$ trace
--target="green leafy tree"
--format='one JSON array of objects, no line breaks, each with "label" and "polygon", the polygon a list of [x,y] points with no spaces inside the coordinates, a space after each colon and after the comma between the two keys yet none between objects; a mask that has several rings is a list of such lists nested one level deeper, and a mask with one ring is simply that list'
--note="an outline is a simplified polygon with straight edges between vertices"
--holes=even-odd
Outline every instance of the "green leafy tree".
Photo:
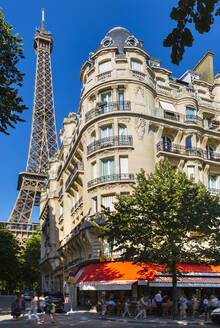
[{"label": "green leafy tree", "polygon": [[220,214],[219,197],[211,195],[202,184],[195,184],[192,179],[188,179],[186,175],[183,171],[172,168],[168,160],[165,160],[156,165],[155,172],[146,176],[145,172],[141,171],[137,176],[137,183],[133,188],[133,194],[126,196],[117,196],[118,200],[115,204],[115,211],[111,212],[105,208],[106,224],[104,228],[107,239],[114,249],[122,252],[121,256],[123,260],[132,260],[135,262],[151,262],[166,265],[166,270],[172,274],[173,284],[174,315],[177,311],[176,289],[179,273],[177,264],[189,262],[192,263],[219,263],[220,237],[219,220]]},{"label": "green leafy tree", "polygon": [[38,234],[34,235],[31,239],[27,241],[24,249],[22,253],[20,258],[21,268],[21,280],[24,287],[31,289],[38,289],[40,286],[41,275],[40,274],[40,269],[39,265],[40,259],[41,237],[39,232]]},{"label": "green leafy tree", "polygon": [[9,230],[5,229],[0,226],[0,276],[1,288],[9,291],[12,292],[14,291],[18,284],[19,274],[19,262],[18,258],[19,252],[18,242],[14,236]]},{"label": "green leafy tree", "polygon": [[205,33],[210,31],[211,26],[214,22],[215,16],[220,16],[219,0],[179,0],[177,7],[173,7],[170,15],[171,19],[175,20],[177,24],[175,28],[172,31],[166,38],[162,44],[166,47],[172,47],[171,56],[172,62],[177,65],[182,59],[183,55],[185,51],[185,47],[191,47],[193,43],[194,39],[191,31],[188,25],[192,26],[201,34]]},{"label": "green leafy tree", "polygon": [[12,35],[11,33],[14,27],[8,25],[8,22],[4,20],[1,8],[0,9],[0,132],[8,135],[8,127],[14,128],[17,121],[25,121],[19,117],[19,113],[22,113],[27,107],[23,103],[22,97],[18,96],[18,87],[22,87],[23,78],[24,74],[21,73],[17,67],[20,60],[24,58],[23,54],[22,43],[22,39],[18,37],[18,34]]}]

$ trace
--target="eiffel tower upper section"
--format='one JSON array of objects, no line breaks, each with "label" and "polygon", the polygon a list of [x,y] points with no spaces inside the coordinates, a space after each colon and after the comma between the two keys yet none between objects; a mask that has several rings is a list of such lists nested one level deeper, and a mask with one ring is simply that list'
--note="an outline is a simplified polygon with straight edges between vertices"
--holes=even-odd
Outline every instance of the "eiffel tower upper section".
[{"label": "eiffel tower upper section", "polygon": [[45,30],[44,9],[42,11],[42,19],[41,28],[36,30],[34,38],[34,48],[37,56],[34,93],[34,97],[31,134],[26,171],[19,174],[18,185],[19,195],[9,219],[10,222],[23,223],[29,223],[32,213],[33,207],[36,203],[38,199],[45,180],[47,177],[47,172],[49,165],[49,159],[53,157],[57,152],[58,148],[55,118],[53,92],[52,81],[51,62],[50,53],[51,55],[53,45],[52,34]]},{"label": "eiffel tower upper section", "polygon": [[26,171],[37,173],[47,173],[48,165],[48,159],[54,156],[58,149],[55,119],[53,92],[52,81],[51,62],[50,55],[52,51],[53,44],[52,35],[50,32],[45,31],[44,11],[43,10],[42,19],[42,24],[41,29],[37,29],[34,39],[34,47],[37,57],[35,82],[33,111],[31,135],[28,159]]}]

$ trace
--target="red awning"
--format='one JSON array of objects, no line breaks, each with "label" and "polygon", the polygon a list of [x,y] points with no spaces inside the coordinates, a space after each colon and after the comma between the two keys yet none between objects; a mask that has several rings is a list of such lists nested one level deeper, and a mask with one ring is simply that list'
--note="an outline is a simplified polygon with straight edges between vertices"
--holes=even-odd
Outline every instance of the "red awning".
[{"label": "red awning", "polygon": [[212,266],[207,266],[196,264],[192,264],[184,263],[177,266],[180,272],[185,273],[220,273],[220,266],[216,266],[210,265]]},{"label": "red awning", "polygon": [[79,271],[76,276],[76,282],[81,290],[91,290],[124,289],[130,289],[133,283],[139,280],[152,280],[155,274],[161,273],[163,266],[155,265],[151,263],[140,263],[134,264],[131,262],[107,262],[105,263],[101,263],[91,264],[80,270]]},{"label": "red awning", "polygon": [[[216,287],[220,288],[220,277],[205,277],[197,276],[189,277],[183,276],[185,277],[178,277],[177,287]],[[172,287],[172,277],[170,276],[159,276],[154,278],[154,280],[150,281],[149,284],[150,287]]]}]

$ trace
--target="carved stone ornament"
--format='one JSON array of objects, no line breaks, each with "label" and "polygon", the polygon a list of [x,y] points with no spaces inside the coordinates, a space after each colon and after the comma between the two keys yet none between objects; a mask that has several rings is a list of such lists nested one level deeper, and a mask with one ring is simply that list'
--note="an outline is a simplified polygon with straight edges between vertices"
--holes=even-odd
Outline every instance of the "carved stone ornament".
[{"label": "carved stone ornament", "polygon": [[144,95],[144,89],[142,87],[138,86],[137,86],[135,94],[135,96],[138,96],[139,93],[142,97],[143,99]]},{"label": "carved stone ornament", "polygon": [[136,118],[135,121],[135,128],[137,136],[139,140],[143,140],[143,139],[145,133],[146,125],[146,120],[143,118]]}]

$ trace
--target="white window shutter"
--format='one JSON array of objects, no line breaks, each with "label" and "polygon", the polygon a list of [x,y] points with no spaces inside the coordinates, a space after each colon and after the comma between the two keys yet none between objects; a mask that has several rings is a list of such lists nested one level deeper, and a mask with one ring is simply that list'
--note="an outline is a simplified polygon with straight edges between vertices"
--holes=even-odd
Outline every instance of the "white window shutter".
[{"label": "white window shutter", "polygon": [[128,174],[128,157],[120,157],[120,173],[123,174]]}]

